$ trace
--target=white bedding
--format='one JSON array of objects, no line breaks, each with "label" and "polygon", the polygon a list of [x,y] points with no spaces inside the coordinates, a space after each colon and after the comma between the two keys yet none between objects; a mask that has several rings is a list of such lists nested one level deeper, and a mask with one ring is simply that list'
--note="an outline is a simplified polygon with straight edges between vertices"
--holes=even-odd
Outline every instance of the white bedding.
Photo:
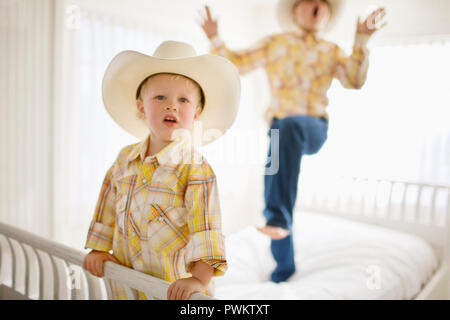
[{"label": "white bedding", "polygon": [[218,299],[380,299],[412,299],[419,292],[438,266],[438,258],[430,246],[422,239],[416,236],[372,225],[364,224],[322,214],[302,212],[294,216],[294,241],[297,271],[287,282],[276,284],[269,281],[270,273],[276,267],[270,251],[270,239],[259,232],[253,227],[249,227],[237,233],[228,236],[226,242],[227,256],[229,268],[224,276],[215,278],[216,288],[214,296]]}]

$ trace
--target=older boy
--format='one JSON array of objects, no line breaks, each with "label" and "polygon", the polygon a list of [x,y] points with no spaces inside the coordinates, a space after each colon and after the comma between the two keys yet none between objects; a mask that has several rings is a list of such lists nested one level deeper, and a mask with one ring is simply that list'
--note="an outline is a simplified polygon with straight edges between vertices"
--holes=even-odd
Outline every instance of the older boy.
[{"label": "older boy", "polygon": [[240,73],[244,74],[256,68],[264,68],[268,76],[272,97],[271,103],[265,116],[272,129],[279,129],[279,138],[278,155],[271,154],[273,140],[269,149],[269,159],[279,157],[279,169],[277,174],[265,174],[265,208],[263,213],[266,219],[266,226],[258,230],[271,237],[271,251],[278,265],[271,275],[271,281],[278,282],[287,280],[295,271],[292,229],[293,211],[297,195],[297,187],[302,155],[316,154],[327,140],[328,116],[326,109],[328,102],[326,94],[334,77],[338,79],[345,88],[360,89],[365,82],[368,66],[368,51],[366,44],[369,38],[379,27],[372,23],[375,18],[383,18],[385,9],[379,9],[372,13],[365,22],[358,21],[352,56],[348,57],[337,45],[320,39],[319,32],[326,30],[335,22],[342,5],[342,0],[280,0],[278,6],[279,21],[286,32],[269,36],[263,39],[251,49],[235,52],[228,49],[218,35],[217,21],[212,19],[209,8],[206,7],[207,16],[202,26],[212,45],[211,52],[226,57],[236,65]]},{"label": "older boy", "polygon": [[[139,143],[123,148],[105,178],[85,246],[93,250],[85,257],[84,268],[96,276],[103,277],[103,262],[109,260],[171,282],[167,295],[167,299],[188,299],[193,292],[201,292],[212,295],[211,277],[223,274],[227,267],[221,224],[220,208],[215,174],[205,159],[197,155],[189,138],[195,121],[201,122],[204,128],[225,131],[234,121],[239,101],[240,85],[238,73],[234,66],[224,58],[211,55],[197,56],[193,48],[186,43],[168,41],[160,44],[153,57],[126,50],[115,57],[106,71],[103,83],[103,97],[105,106],[112,117],[122,128],[143,140]],[[114,284],[114,299],[126,298],[125,292],[118,284]],[[146,299],[144,293],[139,293],[140,298]]]}]

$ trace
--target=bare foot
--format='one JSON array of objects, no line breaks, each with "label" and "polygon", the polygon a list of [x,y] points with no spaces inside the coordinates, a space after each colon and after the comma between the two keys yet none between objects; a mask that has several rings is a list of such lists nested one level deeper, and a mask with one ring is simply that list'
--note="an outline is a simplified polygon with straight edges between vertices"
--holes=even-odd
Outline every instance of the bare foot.
[{"label": "bare foot", "polygon": [[288,236],[290,233],[289,231],[280,227],[279,227],[267,225],[266,226],[259,228],[257,228],[259,231],[268,236],[272,239],[275,240],[279,240],[284,238]]}]

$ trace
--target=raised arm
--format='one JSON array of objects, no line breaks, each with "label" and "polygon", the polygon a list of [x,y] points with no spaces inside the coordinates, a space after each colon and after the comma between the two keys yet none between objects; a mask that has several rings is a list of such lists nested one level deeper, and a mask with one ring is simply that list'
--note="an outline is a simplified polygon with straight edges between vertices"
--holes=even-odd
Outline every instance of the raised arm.
[{"label": "raised arm", "polygon": [[387,23],[380,24],[385,15],[385,11],[384,8],[380,8],[371,13],[365,21],[362,21],[358,18],[356,35],[352,53],[349,57],[340,48],[336,47],[336,58],[337,64],[335,72],[335,76],[345,88],[356,89],[360,89],[366,81],[368,68],[369,51],[367,47],[367,43],[373,33],[385,26]]},{"label": "raised arm", "polygon": [[227,48],[218,33],[218,26],[217,19],[212,18],[210,10],[208,6],[205,5],[206,15],[203,19],[202,27],[211,44],[211,53],[214,54],[223,56],[232,62],[239,70],[240,74],[244,74],[260,67],[264,67],[266,65],[268,57],[267,51],[270,38],[264,39],[260,41],[251,48],[246,50],[232,51]]}]

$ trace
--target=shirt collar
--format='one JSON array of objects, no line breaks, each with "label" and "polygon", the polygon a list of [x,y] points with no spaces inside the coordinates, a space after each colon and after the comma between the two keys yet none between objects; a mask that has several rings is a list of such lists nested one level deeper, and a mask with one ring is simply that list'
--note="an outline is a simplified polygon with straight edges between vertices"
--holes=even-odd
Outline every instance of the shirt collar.
[{"label": "shirt collar", "polygon": [[[157,160],[160,165],[178,165],[191,159],[189,158],[193,155],[192,151],[193,151],[191,144],[184,139],[180,138],[170,143],[166,146],[154,156]],[[136,160],[139,155],[143,162],[146,158],[147,149],[149,145],[150,141],[150,135],[148,135],[146,139],[139,143],[134,146],[129,155],[127,159],[129,163],[130,162]]]},{"label": "shirt collar", "polygon": [[148,135],[147,138],[139,143],[133,146],[127,158],[128,163],[129,162],[134,161],[140,155],[142,160],[145,159],[145,155],[146,153],[149,140],[150,137]]},{"label": "shirt collar", "polygon": [[294,35],[300,38],[304,41],[309,44],[313,44],[318,42],[318,34],[313,32],[308,32],[300,28],[294,31]]}]

